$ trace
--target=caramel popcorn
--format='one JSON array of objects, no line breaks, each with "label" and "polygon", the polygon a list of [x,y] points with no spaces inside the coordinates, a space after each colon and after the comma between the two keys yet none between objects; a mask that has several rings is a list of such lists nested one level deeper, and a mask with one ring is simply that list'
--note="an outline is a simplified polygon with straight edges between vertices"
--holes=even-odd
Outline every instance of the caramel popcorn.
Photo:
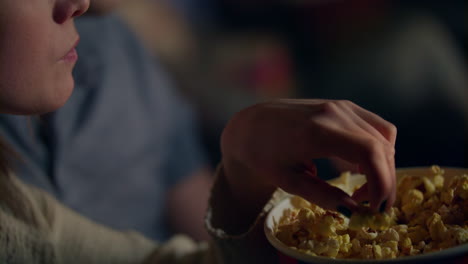
[{"label": "caramel popcorn", "polygon": [[[397,190],[397,198],[395,203],[388,213],[378,214],[353,214],[349,220],[342,215],[333,211],[325,210],[294,195],[291,201],[295,208],[286,210],[275,228],[275,236],[286,245],[309,255],[337,258],[374,259],[389,259],[426,253],[440,250],[462,244],[468,243],[468,175],[464,174],[445,179],[443,170],[437,166],[433,166],[427,176],[422,177],[407,175],[400,178]],[[343,181],[349,181],[350,173],[342,174]]]}]

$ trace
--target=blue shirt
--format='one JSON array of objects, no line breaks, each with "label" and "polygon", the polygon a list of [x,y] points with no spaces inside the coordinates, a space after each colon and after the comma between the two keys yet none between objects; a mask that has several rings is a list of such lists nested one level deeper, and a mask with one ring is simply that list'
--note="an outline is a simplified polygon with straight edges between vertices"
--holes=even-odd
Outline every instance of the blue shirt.
[{"label": "blue shirt", "polygon": [[19,176],[25,181],[45,189],[66,205],[98,222],[119,229],[135,229],[154,239],[163,240],[170,234],[164,215],[165,194],[169,188],[205,165],[192,112],[189,105],[178,95],[162,69],[157,66],[132,33],[114,16],[101,17],[85,16],[76,20],[81,39],[78,47],[79,59],[74,72],[76,85],[73,94],[64,107],[41,118],[34,118],[0,115],[0,132],[20,154],[23,160],[17,167]]}]

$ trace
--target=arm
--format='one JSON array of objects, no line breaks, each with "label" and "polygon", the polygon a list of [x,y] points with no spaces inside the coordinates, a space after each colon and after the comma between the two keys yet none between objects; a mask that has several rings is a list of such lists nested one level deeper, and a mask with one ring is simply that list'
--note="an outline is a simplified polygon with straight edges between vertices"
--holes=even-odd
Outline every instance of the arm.
[{"label": "arm", "polygon": [[[278,263],[278,256],[263,234],[262,225],[266,214],[281,198],[281,192],[275,191],[278,186],[292,194],[297,194],[327,209],[338,210],[346,208],[348,213],[360,209],[357,201],[370,200],[372,210],[384,210],[393,204],[395,197],[395,188],[394,147],[396,136],[396,127],[377,116],[347,101],[317,100],[281,100],[281,101],[259,104],[244,110],[235,115],[224,130],[221,141],[223,159],[218,171],[210,203],[212,207],[208,214],[208,227],[216,237],[223,259],[228,263]],[[313,168],[312,158],[336,157],[357,165],[367,176],[368,182],[351,197],[320,179]],[[249,256],[242,260],[237,256]]]},{"label": "arm", "polygon": [[[360,209],[357,201],[369,200],[373,211],[388,209],[394,203],[396,183],[394,160],[394,146],[396,138],[396,129],[393,125],[377,116],[347,101],[319,100],[280,100],[280,101],[261,104],[246,109],[240,112],[232,119],[223,132],[221,143],[225,173],[237,213],[243,215],[240,219],[252,219],[277,186],[288,192],[299,195],[327,209],[351,212]],[[358,165],[369,181],[351,197],[341,190],[328,184],[319,178],[311,168],[312,159],[336,157]]]},{"label": "arm", "polygon": [[208,240],[209,236],[204,226],[204,219],[206,214],[209,197],[213,179],[212,172],[208,169],[201,169],[177,184],[168,192],[166,204],[171,225],[175,230],[176,232],[184,233],[197,240]]}]

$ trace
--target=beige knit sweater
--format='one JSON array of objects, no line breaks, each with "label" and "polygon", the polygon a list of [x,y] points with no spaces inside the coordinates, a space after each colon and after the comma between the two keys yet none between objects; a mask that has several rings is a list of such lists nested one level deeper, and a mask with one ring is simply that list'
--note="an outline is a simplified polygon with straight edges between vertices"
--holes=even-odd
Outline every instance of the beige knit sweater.
[{"label": "beige knit sweater", "polygon": [[212,219],[222,219],[222,217],[212,217],[228,209],[223,204],[226,187],[221,167],[217,171],[217,177],[212,193],[206,221],[208,230],[214,238],[211,243],[196,243],[187,237],[183,236],[176,236],[166,243],[162,244],[152,241],[133,231],[122,232],[114,230],[98,224],[65,207],[52,197],[43,191],[22,182],[12,174],[0,176],[0,263],[17,264],[41,263],[48,264],[62,263],[67,264],[93,264],[162,263],[166,264],[179,263],[277,263],[276,254],[271,246],[267,243],[262,231],[263,218],[265,214],[281,197],[277,195],[267,204],[256,220],[248,230],[235,232],[239,235],[230,235],[223,231],[224,226],[235,224],[235,219],[227,220],[216,223]]}]

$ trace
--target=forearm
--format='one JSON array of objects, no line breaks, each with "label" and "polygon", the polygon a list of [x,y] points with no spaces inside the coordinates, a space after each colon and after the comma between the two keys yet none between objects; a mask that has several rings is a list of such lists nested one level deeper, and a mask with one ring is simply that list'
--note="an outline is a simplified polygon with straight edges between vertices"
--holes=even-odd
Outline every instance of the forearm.
[{"label": "forearm", "polygon": [[222,180],[226,182],[225,193],[225,201],[230,210],[226,210],[226,214],[223,216],[227,219],[235,219],[235,224],[226,228],[233,228],[230,232],[238,232],[235,230],[244,230],[253,223],[255,219],[260,213],[269,200],[277,187],[269,186],[253,182],[255,178],[250,170],[235,160],[224,158],[221,169],[223,171],[219,177],[223,177]]},{"label": "forearm", "polygon": [[204,226],[204,218],[206,214],[211,187],[213,182],[212,171],[208,169],[200,169],[175,186],[168,192],[167,197],[166,206],[170,224],[176,233],[184,233],[197,240],[201,241],[209,239],[209,236]]},{"label": "forearm", "polygon": [[260,176],[261,171],[254,171],[248,162],[242,162],[243,159],[256,164],[258,157],[255,152],[250,150],[259,142],[253,134],[262,129],[253,129],[249,127],[249,123],[256,123],[258,116],[247,108],[236,114],[229,122],[223,131],[221,138],[222,166],[218,169],[218,177],[227,183],[225,189],[226,195],[225,199],[229,204],[229,209],[226,216],[227,219],[236,219],[236,225],[231,227],[238,227],[242,229],[252,223],[255,218],[259,213],[271,197],[276,187],[263,180]]},{"label": "forearm", "polygon": [[263,223],[267,213],[284,197],[284,192],[278,191],[268,197],[266,202],[260,206],[261,208],[256,211],[253,206],[244,212],[245,208],[241,208],[232,195],[229,184],[224,173],[223,164],[221,164],[216,171],[216,177],[212,192],[206,223],[209,231],[212,235],[219,250],[219,253],[225,264],[244,263],[269,263],[273,264],[278,263],[276,250],[269,244],[263,232]]}]

